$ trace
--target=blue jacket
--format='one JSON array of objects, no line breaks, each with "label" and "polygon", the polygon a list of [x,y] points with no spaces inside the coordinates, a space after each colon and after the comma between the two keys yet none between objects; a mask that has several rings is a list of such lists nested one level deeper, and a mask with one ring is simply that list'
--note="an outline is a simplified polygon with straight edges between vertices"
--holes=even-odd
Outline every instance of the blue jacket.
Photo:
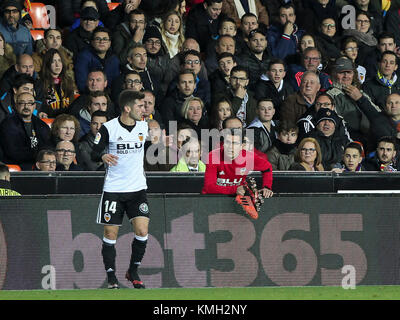
[{"label": "blue jacket", "polygon": [[30,32],[28,28],[23,25],[18,23],[17,30],[8,25],[7,26],[3,20],[0,24],[0,31],[4,36],[6,42],[10,44],[13,48],[15,55],[18,56],[25,53],[32,55],[33,51],[33,39]]},{"label": "blue jacket", "polygon": [[271,51],[272,56],[277,58],[284,59],[289,55],[293,55],[297,53],[298,43],[305,31],[299,29],[295,32],[289,37],[283,34],[283,26],[279,25],[272,25],[268,30],[267,35],[268,45]]},{"label": "blue jacket", "polygon": [[81,93],[86,91],[86,87],[87,77],[90,71],[94,69],[103,69],[107,77],[108,87],[110,87],[114,79],[118,77],[120,73],[120,63],[118,58],[116,55],[112,54],[111,50],[108,51],[105,58],[101,59],[95,52],[92,48],[82,50],[77,56],[74,67],[75,69],[75,76],[76,82],[78,89]]}]

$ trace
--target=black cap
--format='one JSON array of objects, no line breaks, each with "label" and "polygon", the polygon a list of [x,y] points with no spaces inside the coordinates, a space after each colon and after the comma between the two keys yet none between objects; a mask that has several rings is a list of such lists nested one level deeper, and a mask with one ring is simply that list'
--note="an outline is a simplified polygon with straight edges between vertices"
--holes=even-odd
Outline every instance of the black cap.
[{"label": "black cap", "polygon": [[336,112],[331,110],[327,108],[320,108],[317,113],[315,117],[316,123],[317,124],[322,121],[325,120],[329,120],[333,122],[334,122],[335,126],[339,123],[340,120]]},{"label": "black cap", "polygon": [[1,6],[2,12],[5,8],[10,7],[15,7],[20,11],[22,10],[22,6],[20,2],[21,1],[13,0],[5,0],[1,2]]},{"label": "black cap", "polygon": [[251,31],[250,32],[248,36],[248,39],[251,40],[255,35],[255,34],[259,33],[265,36],[266,36],[264,32],[260,29],[255,29]]},{"label": "black cap", "polygon": [[80,18],[84,20],[99,20],[100,16],[99,12],[94,8],[92,7],[87,7],[83,9],[81,13]]},{"label": "black cap", "polygon": [[143,37],[143,43],[147,41],[150,38],[156,38],[162,40],[162,38],[161,34],[159,30],[156,26],[150,26],[145,29],[145,33]]}]

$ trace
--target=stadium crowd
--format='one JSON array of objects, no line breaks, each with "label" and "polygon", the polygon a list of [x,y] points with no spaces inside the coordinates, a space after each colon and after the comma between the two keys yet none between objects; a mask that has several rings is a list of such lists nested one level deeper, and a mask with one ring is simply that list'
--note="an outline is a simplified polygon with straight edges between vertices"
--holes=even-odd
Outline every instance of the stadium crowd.
[{"label": "stadium crowd", "polygon": [[242,127],[253,132],[252,146],[268,158],[274,170],[331,171],[398,171],[400,167],[399,155],[400,123],[400,85],[398,65],[400,54],[400,0],[114,0],[115,8],[106,0],[67,0],[40,1],[56,8],[56,27],[44,30],[43,38],[34,39],[32,18],[29,13],[29,0],[0,0],[0,161],[27,170],[55,171],[104,170],[104,164],[93,161],[91,153],[98,132],[102,124],[120,115],[119,96],[123,90],[142,91],[145,95],[144,120],[148,121],[150,138],[146,143],[145,171],[205,172],[205,165],[202,156],[217,146],[202,135],[203,130],[220,132],[228,120],[239,119]]}]

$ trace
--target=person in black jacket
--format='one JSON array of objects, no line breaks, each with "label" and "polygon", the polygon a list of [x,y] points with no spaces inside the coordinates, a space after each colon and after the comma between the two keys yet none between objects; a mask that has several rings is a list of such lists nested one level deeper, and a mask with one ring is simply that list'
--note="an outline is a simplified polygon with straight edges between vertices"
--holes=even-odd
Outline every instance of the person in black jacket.
[{"label": "person in black jacket", "polygon": [[202,3],[200,3],[191,9],[187,17],[186,24],[185,37],[189,38],[193,38],[197,40],[200,46],[200,52],[205,53],[209,42],[218,38],[218,32],[221,19],[222,0],[206,0]]},{"label": "person in black jacket", "polygon": [[17,96],[16,103],[16,113],[10,116],[3,121],[0,126],[0,134],[1,138],[0,142],[1,148],[4,153],[3,159],[5,163],[12,164],[16,164],[20,166],[22,170],[32,170],[35,162],[37,153],[40,149],[49,147],[51,145],[50,138],[50,127],[33,114],[36,104],[34,96],[30,93],[24,92]]},{"label": "person in black jacket", "polygon": [[400,164],[398,156],[398,150],[399,146],[395,138],[386,136],[387,137],[381,137],[378,142],[375,154],[371,157],[367,159],[365,163],[365,167],[367,171],[377,171],[392,172],[396,172],[400,170]]},{"label": "person in black jacket", "polygon": [[134,10],[138,9],[141,3],[141,0],[123,0],[123,2],[113,10],[108,13],[104,20],[104,23],[106,27],[112,30],[114,30],[117,25],[125,21],[128,21],[128,17],[130,12]]}]

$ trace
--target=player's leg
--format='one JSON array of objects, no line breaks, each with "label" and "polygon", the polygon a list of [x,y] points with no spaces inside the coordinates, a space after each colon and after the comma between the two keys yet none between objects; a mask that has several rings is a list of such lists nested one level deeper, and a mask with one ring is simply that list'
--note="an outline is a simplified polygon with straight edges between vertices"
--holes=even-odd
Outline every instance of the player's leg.
[{"label": "player's leg", "polygon": [[104,225],[103,241],[102,246],[102,252],[103,261],[107,276],[108,282],[108,288],[112,289],[119,288],[118,281],[115,274],[116,266],[115,267],[116,253],[115,246],[118,234],[119,228],[122,222],[124,210],[122,205],[118,199],[118,195],[110,193],[104,192],[101,199],[98,211],[97,222]]},{"label": "player's leg", "polygon": [[135,288],[143,288],[145,287],[138,274],[138,268],[140,265],[146,250],[148,235],[149,217],[149,213],[145,191],[138,194],[138,200],[131,208],[136,211],[130,213],[133,230],[135,234],[131,247],[132,250],[129,268],[127,272],[126,277],[129,281],[131,281]]}]

